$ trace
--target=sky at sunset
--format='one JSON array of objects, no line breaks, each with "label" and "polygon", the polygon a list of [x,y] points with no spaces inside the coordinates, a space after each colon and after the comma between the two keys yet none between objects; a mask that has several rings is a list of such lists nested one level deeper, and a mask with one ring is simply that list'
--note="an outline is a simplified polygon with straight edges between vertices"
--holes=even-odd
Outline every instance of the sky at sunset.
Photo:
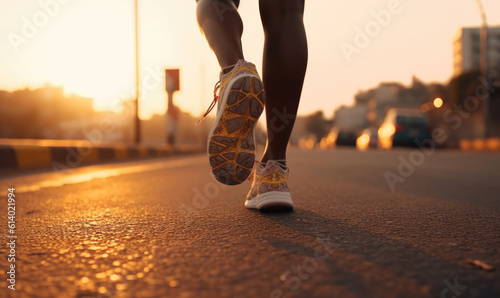
[{"label": "sky at sunset", "polygon": [[[299,114],[307,114],[321,109],[330,117],[335,108],[343,104],[351,104],[356,91],[373,87],[383,81],[396,81],[409,84],[413,75],[426,82],[447,82],[452,74],[452,41],[457,30],[464,26],[480,26],[481,19],[475,0],[371,0],[306,0],[305,21],[309,44],[309,64]],[[94,98],[95,109],[119,109],[121,100],[133,98],[135,93],[134,26],[134,1],[130,0],[44,0],[38,1],[28,0],[16,1],[0,0],[0,90],[13,90],[27,87],[38,88],[47,84],[64,87],[66,92]],[[141,117],[148,118],[154,113],[163,114],[166,108],[166,95],[164,91],[164,68],[181,68],[181,90],[175,94],[174,100],[182,109],[198,115],[205,111],[211,101],[212,89],[218,78],[218,64],[197,26],[195,15],[195,0],[139,0],[140,35]],[[256,64],[261,69],[263,34],[259,16],[257,0],[241,0],[240,11],[245,25],[243,43],[246,59]],[[500,26],[500,0],[483,0],[489,24]],[[371,30],[361,45],[356,38],[360,31],[366,33]],[[383,20],[378,17],[384,9]],[[350,48],[350,55],[342,51]]]}]

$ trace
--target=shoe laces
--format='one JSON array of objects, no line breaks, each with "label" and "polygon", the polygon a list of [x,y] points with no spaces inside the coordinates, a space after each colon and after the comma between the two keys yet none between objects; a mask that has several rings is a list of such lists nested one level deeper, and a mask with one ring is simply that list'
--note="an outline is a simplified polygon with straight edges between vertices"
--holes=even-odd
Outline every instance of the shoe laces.
[{"label": "shoe laces", "polygon": [[213,109],[215,106],[217,102],[219,97],[217,94],[217,92],[220,88],[220,81],[219,81],[215,84],[214,89],[214,93],[213,91],[214,98],[212,102],[205,113],[204,114],[196,123],[196,125],[200,124]]}]

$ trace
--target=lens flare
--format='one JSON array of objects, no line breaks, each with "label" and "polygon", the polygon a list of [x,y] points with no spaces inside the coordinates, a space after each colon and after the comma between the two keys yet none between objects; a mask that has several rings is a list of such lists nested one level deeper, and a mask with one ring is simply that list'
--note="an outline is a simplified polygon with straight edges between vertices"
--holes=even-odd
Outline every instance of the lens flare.
[{"label": "lens flare", "polygon": [[441,108],[443,105],[443,100],[440,98],[436,98],[433,103],[436,108]]}]

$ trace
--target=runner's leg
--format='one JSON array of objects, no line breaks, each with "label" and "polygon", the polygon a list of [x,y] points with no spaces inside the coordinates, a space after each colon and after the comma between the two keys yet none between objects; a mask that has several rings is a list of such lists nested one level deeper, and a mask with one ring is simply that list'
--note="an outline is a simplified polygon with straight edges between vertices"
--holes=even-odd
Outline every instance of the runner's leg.
[{"label": "runner's leg", "polygon": [[241,41],[241,37],[243,30],[243,24],[233,0],[198,0],[197,9],[197,21],[210,46],[214,52],[222,68],[235,65],[239,59],[243,59],[243,54]]},{"label": "runner's leg", "polygon": [[306,35],[303,20],[304,0],[260,0],[260,8],[261,18],[265,34],[265,40],[263,62],[263,80],[266,93],[266,114],[268,139],[262,162],[269,160],[286,160],[286,149],[295,120],[306,70],[308,53]]}]

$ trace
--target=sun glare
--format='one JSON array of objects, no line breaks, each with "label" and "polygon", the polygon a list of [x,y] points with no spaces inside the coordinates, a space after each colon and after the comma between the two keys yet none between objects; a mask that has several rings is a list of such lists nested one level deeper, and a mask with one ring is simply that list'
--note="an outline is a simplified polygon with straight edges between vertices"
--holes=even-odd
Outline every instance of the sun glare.
[{"label": "sun glare", "polygon": [[47,79],[50,83],[63,86],[66,92],[93,98],[95,108],[116,108],[111,106],[112,100],[120,97],[120,93],[131,93],[130,87],[133,81],[133,39],[118,33],[118,28],[113,28],[113,24],[107,25],[98,17],[94,26],[80,26],[76,23],[71,23],[67,26],[54,28],[54,30],[48,31],[43,44],[38,51],[43,58],[40,67]]}]

